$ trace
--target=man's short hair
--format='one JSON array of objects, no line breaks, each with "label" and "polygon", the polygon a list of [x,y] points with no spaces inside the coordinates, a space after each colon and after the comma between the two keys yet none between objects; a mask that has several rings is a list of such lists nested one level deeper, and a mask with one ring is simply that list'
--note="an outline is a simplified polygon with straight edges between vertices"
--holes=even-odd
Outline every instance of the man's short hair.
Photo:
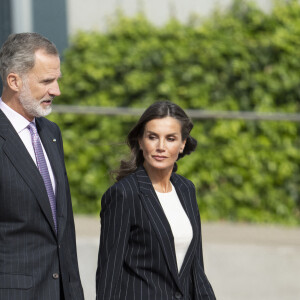
[{"label": "man's short hair", "polygon": [[52,55],[59,55],[58,51],[55,45],[50,41],[48,39],[37,33],[21,33],[17,34],[11,34],[1,47],[0,52],[0,75],[4,86],[8,85],[7,84],[6,80],[9,73],[13,72],[18,74],[22,76],[26,74],[34,67],[35,61],[35,52],[40,49],[44,50],[47,54]]}]

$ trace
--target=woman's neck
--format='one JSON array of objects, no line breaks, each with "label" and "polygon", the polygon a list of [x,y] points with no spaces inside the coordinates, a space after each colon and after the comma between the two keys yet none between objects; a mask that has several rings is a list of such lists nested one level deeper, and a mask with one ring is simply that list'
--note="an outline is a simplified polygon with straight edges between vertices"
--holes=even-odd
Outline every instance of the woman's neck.
[{"label": "woman's neck", "polygon": [[161,169],[152,168],[152,167],[144,163],[144,167],[151,181],[154,188],[157,192],[166,193],[171,191],[172,190],[172,186],[170,180],[171,175],[173,169],[171,168],[166,170],[166,169],[161,170]]}]

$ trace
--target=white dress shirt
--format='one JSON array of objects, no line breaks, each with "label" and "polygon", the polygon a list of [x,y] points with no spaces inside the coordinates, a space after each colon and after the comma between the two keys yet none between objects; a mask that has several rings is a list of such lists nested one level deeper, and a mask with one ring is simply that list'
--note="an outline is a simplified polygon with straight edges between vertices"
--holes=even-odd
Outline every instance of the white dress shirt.
[{"label": "white dress shirt", "polygon": [[[9,120],[21,139],[29,153],[36,165],[37,165],[36,157],[32,143],[31,136],[29,129],[27,128],[30,122],[25,118],[21,115],[12,109],[2,101],[1,97],[0,99],[0,108]],[[41,140],[41,143],[43,151],[46,161],[52,185],[54,191],[54,195],[56,192],[56,185],[52,168],[47,155]],[[35,119],[33,122],[35,123]]]},{"label": "white dress shirt", "polygon": [[173,234],[175,246],[176,256],[177,261],[178,271],[180,271],[182,265],[187,251],[193,237],[193,232],[191,224],[189,219],[187,216],[185,211],[182,206],[175,189],[172,184],[172,191],[167,193],[161,193],[156,191],[156,193],[162,206],[171,228]]}]

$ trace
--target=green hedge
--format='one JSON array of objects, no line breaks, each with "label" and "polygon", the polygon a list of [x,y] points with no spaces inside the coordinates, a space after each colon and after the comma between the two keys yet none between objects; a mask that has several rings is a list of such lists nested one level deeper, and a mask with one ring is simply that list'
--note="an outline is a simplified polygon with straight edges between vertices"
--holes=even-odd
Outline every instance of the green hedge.
[{"label": "green hedge", "polygon": [[[181,24],[174,19],[162,27],[155,27],[142,15],[127,19],[121,13],[112,21],[107,32],[80,32],[74,36],[70,47],[64,55],[61,84],[62,95],[56,100],[58,104],[137,107],[146,107],[157,100],[168,99],[186,108],[222,110],[269,112],[299,112],[300,84],[300,6],[298,1],[278,1],[271,13],[267,14],[245,1],[235,1],[227,12],[215,11],[209,18],[203,19],[193,16],[187,24]],[[196,185],[200,210],[203,219],[215,220],[219,219],[260,222],[277,222],[289,224],[299,223],[300,209],[299,144],[299,123],[288,122],[223,120],[195,121],[193,133],[199,144],[196,152],[180,161],[178,173],[182,174],[193,181]],[[133,117],[114,117],[89,115],[83,116],[68,114],[62,115],[52,114],[50,118],[59,124],[63,133],[66,160],[75,212],[99,213],[101,195],[113,182],[108,172],[116,168],[128,150],[124,142],[127,133],[137,119]]]}]

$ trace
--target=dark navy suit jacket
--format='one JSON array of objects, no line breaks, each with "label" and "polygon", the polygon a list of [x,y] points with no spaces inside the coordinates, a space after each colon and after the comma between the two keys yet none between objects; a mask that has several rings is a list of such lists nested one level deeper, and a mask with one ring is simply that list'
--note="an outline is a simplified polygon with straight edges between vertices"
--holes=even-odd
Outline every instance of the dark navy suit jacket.
[{"label": "dark navy suit jacket", "polygon": [[174,172],[171,177],[171,181],[175,188],[184,209],[191,223],[193,230],[193,238],[186,254],[182,267],[178,273],[175,251],[174,240],[170,226],[164,213],[151,182],[144,168],[142,166],[134,173],[124,178],[109,188],[102,198],[100,248],[99,246],[98,267],[96,277],[97,300],[166,300],[177,299],[194,300],[207,299],[211,300],[215,299],[213,290],[204,272],[202,248],[201,229],[199,212],[196,200],[195,188],[192,182]]},{"label": "dark navy suit jacket", "polygon": [[62,140],[60,131],[57,125],[44,118],[37,118],[36,122],[38,131],[50,162],[56,179],[57,191],[56,190],[58,231],[56,235],[49,201],[43,180],[35,164],[19,136],[0,108],[0,300],[48,300],[60,299],[61,288],[63,289],[66,300],[80,300],[84,299],[78,268],[75,237],[74,222],[68,181],[65,167]]}]

